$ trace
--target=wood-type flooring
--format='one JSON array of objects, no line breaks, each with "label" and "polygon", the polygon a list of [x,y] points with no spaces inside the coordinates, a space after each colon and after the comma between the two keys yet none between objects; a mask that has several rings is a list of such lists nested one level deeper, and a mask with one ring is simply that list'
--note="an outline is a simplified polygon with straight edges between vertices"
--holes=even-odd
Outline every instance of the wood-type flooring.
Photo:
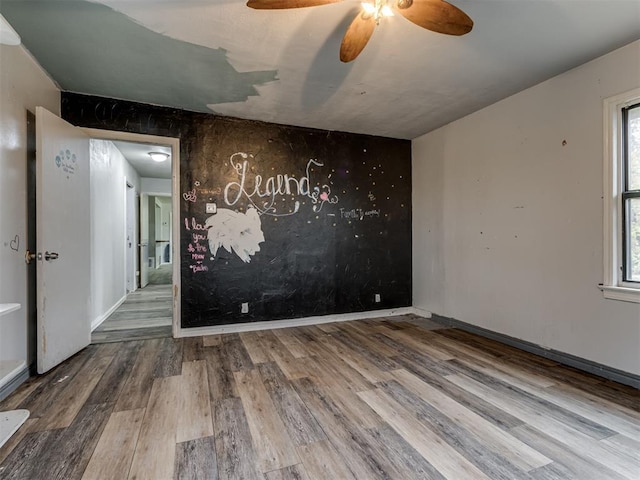
[{"label": "wood-type flooring", "polygon": [[129,294],[124,302],[99,326],[92,333],[92,343],[104,343],[170,337],[172,330],[172,287],[169,283],[160,285],[148,285]]},{"label": "wood-type flooring", "polygon": [[31,410],[31,418],[0,451],[0,479],[236,479],[240,480],[337,479],[445,479],[616,480],[640,478],[640,419],[638,391],[457,329],[426,329],[409,316],[245,333],[180,339],[170,338],[92,345],[47,374],[30,380],[0,404],[0,410],[23,408]]}]

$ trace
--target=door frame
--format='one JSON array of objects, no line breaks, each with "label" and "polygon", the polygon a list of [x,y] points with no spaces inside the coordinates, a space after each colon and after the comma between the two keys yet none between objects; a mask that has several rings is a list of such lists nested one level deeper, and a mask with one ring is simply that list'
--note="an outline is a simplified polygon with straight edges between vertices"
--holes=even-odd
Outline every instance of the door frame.
[{"label": "door frame", "polygon": [[127,295],[134,292],[137,288],[136,264],[138,247],[137,246],[136,225],[140,222],[137,217],[135,205],[136,201],[136,195],[135,186],[131,183],[129,179],[124,177],[125,189],[125,236],[124,240],[125,250],[125,290]]},{"label": "door frame", "polygon": [[134,142],[168,146],[171,148],[172,170],[171,178],[172,192],[172,258],[178,260],[173,262],[172,282],[172,333],[174,338],[181,337],[181,307],[180,303],[181,295],[180,262],[180,201],[180,186],[179,182],[180,176],[180,139],[175,137],[168,137],[100,129],[78,127],[93,139]]}]

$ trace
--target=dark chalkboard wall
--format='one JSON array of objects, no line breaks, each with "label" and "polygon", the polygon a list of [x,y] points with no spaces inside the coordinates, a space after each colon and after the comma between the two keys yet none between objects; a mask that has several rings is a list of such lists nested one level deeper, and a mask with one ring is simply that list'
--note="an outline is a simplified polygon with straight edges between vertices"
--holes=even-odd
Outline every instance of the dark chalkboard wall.
[{"label": "dark chalkboard wall", "polygon": [[[181,138],[180,180],[182,327],[193,327],[363,311],[411,305],[411,150],[410,141],[285,126],[229,118],[103,98],[62,93],[62,116],[73,125]],[[249,313],[241,313],[243,302],[247,304]]]}]

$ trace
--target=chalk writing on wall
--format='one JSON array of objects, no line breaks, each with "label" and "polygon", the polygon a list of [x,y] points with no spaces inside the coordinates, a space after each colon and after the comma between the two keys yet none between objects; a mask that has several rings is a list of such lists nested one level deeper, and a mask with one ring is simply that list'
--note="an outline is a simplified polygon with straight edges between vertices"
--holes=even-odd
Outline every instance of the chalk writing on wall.
[{"label": "chalk writing on wall", "polygon": [[311,176],[312,166],[323,167],[323,163],[311,158],[307,163],[304,176],[297,178],[293,175],[287,174],[276,174],[266,178],[259,174],[253,174],[250,162],[254,155],[243,152],[236,152],[230,156],[229,163],[238,179],[227,183],[224,189],[224,200],[227,205],[232,206],[236,205],[240,199],[246,198],[257,211],[259,215],[286,216],[298,213],[300,208],[300,200],[295,200],[293,208],[284,213],[278,212],[274,205],[278,196],[298,196],[307,197],[311,200],[313,212],[319,212],[325,203],[335,204],[339,202],[337,195],[331,195],[331,187],[327,184],[311,187],[313,183]]},{"label": "chalk writing on wall", "polygon": [[349,210],[340,207],[340,217],[346,219],[352,219],[361,221],[366,218],[376,218],[380,217],[380,209],[365,210],[360,208],[351,209]]},{"label": "chalk writing on wall", "polygon": [[197,195],[195,189],[193,189],[185,193],[183,193],[183,196],[184,200],[189,201],[195,203],[197,200]]},{"label": "chalk writing on wall", "polygon": [[207,240],[207,227],[197,222],[195,218],[190,219],[184,218],[185,229],[191,233],[191,240],[187,248],[192,261],[189,265],[189,267],[194,273],[199,272],[204,272],[208,271],[208,266],[204,264],[207,253],[207,246],[199,242]]}]

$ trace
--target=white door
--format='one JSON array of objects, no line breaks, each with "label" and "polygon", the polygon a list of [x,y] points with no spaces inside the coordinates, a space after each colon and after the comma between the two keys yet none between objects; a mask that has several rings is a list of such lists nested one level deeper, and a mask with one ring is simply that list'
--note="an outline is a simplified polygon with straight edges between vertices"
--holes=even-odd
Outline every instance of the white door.
[{"label": "white door", "polygon": [[36,172],[36,209],[37,251],[40,256],[37,261],[37,373],[44,373],[90,344],[90,279],[89,138],[83,132],[41,107],[36,107],[36,133],[37,137]]},{"label": "white door", "polygon": [[148,202],[149,204],[148,194],[141,194],[140,209],[140,236],[139,253],[141,261],[140,262],[140,287],[143,288],[148,284],[149,260],[149,211]]}]

